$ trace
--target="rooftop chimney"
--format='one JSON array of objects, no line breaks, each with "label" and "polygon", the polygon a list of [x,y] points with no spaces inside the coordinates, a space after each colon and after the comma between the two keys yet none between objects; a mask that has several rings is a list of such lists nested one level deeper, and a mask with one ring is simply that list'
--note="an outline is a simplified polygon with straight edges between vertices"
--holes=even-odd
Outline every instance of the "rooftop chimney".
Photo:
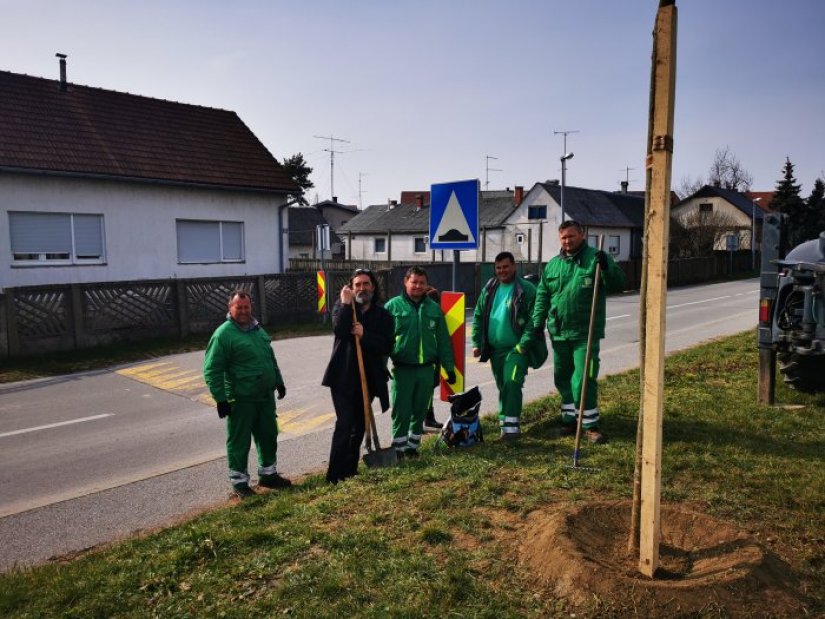
[{"label": "rooftop chimney", "polygon": [[336,196],[332,196],[332,201],[333,203],[337,203],[338,201],[338,197]]},{"label": "rooftop chimney", "polygon": [[626,193],[628,192],[629,182],[627,181],[621,181],[620,183],[621,187],[621,191],[622,193]]},{"label": "rooftop chimney", "polygon": [[67,79],[66,62],[67,54],[57,53],[54,55],[59,58],[60,76],[60,82],[59,87],[61,91],[67,91]]},{"label": "rooftop chimney", "polygon": [[419,193],[420,194],[417,194],[415,199],[416,201],[416,211],[420,211],[423,207],[424,203],[423,195]]},{"label": "rooftop chimney", "polygon": [[517,206],[523,201],[524,197],[524,186],[515,186],[514,199],[514,205]]}]

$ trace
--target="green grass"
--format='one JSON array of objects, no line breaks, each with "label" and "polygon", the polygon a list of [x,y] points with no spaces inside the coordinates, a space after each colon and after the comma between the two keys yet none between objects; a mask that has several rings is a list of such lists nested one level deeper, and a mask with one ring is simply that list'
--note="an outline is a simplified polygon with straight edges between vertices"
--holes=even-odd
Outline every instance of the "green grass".
[{"label": "green grass", "polygon": [[[364,470],[357,478],[332,487],[315,475],[291,490],[273,493],[199,516],[184,524],[91,553],[74,560],[0,575],[0,617],[240,617],[532,617],[565,616],[564,601],[536,588],[535,580],[517,560],[527,514],[550,504],[597,499],[630,498],[638,399],[638,371],[603,379],[601,395],[608,445],[584,448],[582,463],[600,469],[593,474],[569,470],[573,439],[557,439],[556,397],[529,404],[525,412],[525,436],[517,445],[488,442],[468,450],[435,451],[431,440],[420,459],[391,469]],[[824,605],[825,474],[823,468],[825,398],[778,390],[778,399],[799,408],[769,408],[755,404],[756,352],[749,332],[670,357],[667,364],[662,500],[686,502],[706,513],[741,526],[794,568],[822,612]],[[624,600],[606,600],[607,608],[622,609]],[[490,419],[484,421],[488,437],[496,434]]]},{"label": "green grass", "polygon": [[[199,334],[180,338],[158,338],[135,342],[121,343],[95,348],[60,352],[41,355],[0,360],[0,384],[43,377],[107,368],[115,365],[181,353],[204,350],[211,334]],[[266,328],[274,340],[331,333],[330,324],[312,323],[310,324],[289,324],[275,328]]]}]

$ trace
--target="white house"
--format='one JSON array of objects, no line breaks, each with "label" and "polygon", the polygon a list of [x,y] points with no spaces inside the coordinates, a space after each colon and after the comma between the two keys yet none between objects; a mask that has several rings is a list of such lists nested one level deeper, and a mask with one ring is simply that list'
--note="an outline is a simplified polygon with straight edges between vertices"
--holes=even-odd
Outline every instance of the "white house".
[{"label": "white house", "polygon": [[221,277],[282,272],[286,258],[287,198],[298,189],[282,167],[234,112],[149,98],[67,83],[64,64],[60,81],[0,71],[0,288],[37,285],[176,278]]},{"label": "white house", "polygon": [[754,239],[753,248],[758,250],[763,214],[763,197],[772,196],[766,191],[750,197],[736,191],[710,185],[706,185],[671,208],[671,217],[675,219],[685,228],[705,227],[713,230],[715,250],[752,249],[751,239]]}]

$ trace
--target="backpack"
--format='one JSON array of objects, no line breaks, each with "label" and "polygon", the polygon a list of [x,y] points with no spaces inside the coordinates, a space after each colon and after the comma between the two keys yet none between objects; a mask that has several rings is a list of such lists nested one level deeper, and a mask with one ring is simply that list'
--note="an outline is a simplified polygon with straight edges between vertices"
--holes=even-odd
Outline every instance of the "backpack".
[{"label": "backpack", "polygon": [[483,434],[479,416],[479,411],[482,398],[477,385],[466,392],[449,396],[451,404],[451,415],[443,427],[438,443],[450,447],[468,447],[483,441]]}]

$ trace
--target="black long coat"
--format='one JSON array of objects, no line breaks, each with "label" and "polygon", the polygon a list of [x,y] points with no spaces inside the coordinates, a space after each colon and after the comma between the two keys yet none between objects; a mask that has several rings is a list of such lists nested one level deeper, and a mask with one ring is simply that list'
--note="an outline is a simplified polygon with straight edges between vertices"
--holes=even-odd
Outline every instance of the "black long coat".
[{"label": "black long coat", "polygon": [[[394,322],[392,317],[381,305],[371,305],[368,311],[362,313],[359,306],[355,313],[364,330],[361,342],[368,388],[370,395],[379,399],[382,411],[388,410],[390,404],[387,383],[386,359],[392,351],[394,336]],[[355,395],[360,392],[361,387],[354,336],[351,333],[352,323],[352,305],[342,305],[339,299],[335,304],[332,314],[333,329],[335,337],[330,360],[323,377],[322,384],[342,393]]]}]

